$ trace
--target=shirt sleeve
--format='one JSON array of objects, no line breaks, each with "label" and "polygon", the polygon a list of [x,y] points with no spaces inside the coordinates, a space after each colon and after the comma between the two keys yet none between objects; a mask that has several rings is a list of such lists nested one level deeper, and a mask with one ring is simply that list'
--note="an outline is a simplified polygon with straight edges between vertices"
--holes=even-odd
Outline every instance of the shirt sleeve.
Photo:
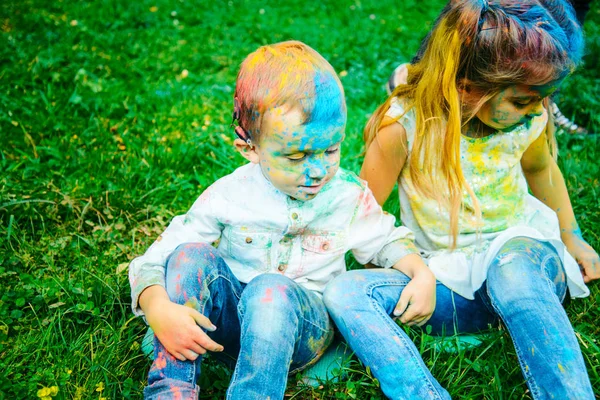
[{"label": "shirt sleeve", "polygon": [[361,264],[372,263],[380,267],[389,268],[406,255],[419,252],[414,243],[414,233],[404,226],[395,227],[395,217],[383,211],[370,190],[367,186],[362,193],[356,208],[355,214],[351,224],[349,237],[351,249],[356,260]]},{"label": "shirt sleeve", "polygon": [[152,285],[160,285],[165,287],[165,268],[169,255],[180,245],[186,243],[213,243],[220,237],[223,227],[219,221],[217,206],[224,204],[224,200],[219,197],[214,188],[210,187],[200,196],[186,214],[174,217],[171,222],[165,230],[148,249],[145,254],[132,260],[129,266],[129,279],[131,288],[132,308],[135,315],[142,316],[143,312],[139,306],[139,297],[143,290]]}]

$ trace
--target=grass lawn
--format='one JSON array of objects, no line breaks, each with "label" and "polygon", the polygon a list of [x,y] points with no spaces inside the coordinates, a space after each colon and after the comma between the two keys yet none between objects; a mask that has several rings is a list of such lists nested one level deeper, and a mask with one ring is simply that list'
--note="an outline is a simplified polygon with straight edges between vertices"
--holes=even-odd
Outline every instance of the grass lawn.
[{"label": "grass lawn", "polygon": [[[443,4],[443,0],[286,1],[274,7],[275,2],[163,0],[124,1],[3,0],[0,7],[0,399],[47,398],[63,399],[140,398],[150,363],[139,351],[145,323],[131,314],[126,264],[135,256],[143,253],[174,215],[183,213],[208,184],[243,163],[231,147],[233,131],[229,128],[234,80],[243,57],[260,45],[293,38],[304,41],[323,54],[341,74],[349,105],[349,121],[342,165],[358,173],[361,162],[361,132],[368,116],[385,97],[382,86],[398,61],[409,60]],[[420,331],[412,334],[429,368],[455,399],[499,399],[530,398],[509,337],[494,331],[481,347],[454,355],[437,351]],[[595,248],[600,250],[600,149],[598,136],[564,137],[560,137],[560,160],[584,236]],[[588,51],[586,65],[566,82],[557,99],[564,113],[594,132],[600,132],[600,1],[595,1],[586,24]],[[600,395],[600,291],[596,282],[588,299],[573,301],[566,307],[582,348],[597,399]],[[288,382],[289,399],[383,399],[373,375],[356,361],[349,370],[349,380],[314,390]],[[201,378],[202,398],[223,399],[230,372],[209,360]],[[392,212],[398,209],[396,200],[386,205]]]}]

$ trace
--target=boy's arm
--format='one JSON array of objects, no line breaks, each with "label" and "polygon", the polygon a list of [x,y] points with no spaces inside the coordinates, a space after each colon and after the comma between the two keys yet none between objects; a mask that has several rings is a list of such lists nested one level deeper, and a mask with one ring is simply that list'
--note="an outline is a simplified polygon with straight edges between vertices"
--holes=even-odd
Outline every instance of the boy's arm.
[{"label": "boy's arm", "polygon": [[395,218],[382,210],[367,186],[359,202],[355,216],[350,228],[350,242],[352,251],[357,261],[363,264],[369,262],[387,268],[393,268],[405,274],[410,280],[402,293],[393,315],[400,318],[401,322],[410,325],[422,325],[430,318],[435,308],[435,300],[436,280],[433,274],[421,258],[415,245],[413,233],[407,227],[395,227]]},{"label": "boy's arm", "polygon": [[136,315],[145,315],[147,321],[166,350],[179,360],[193,360],[207,351],[222,351],[223,347],[211,339],[200,327],[213,332],[216,328],[209,319],[193,308],[174,303],[170,299],[165,289],[165,267],[168,257],[179,245],[192,242],[211,243],[219,238],[222,230],[215,204],[224,204],[223,199],[216,199],[209,187],[200,197],[185,215],[175,217],[167,228],[144,255],[132,261],[129,272],[132,298],[132,307]]},{"label": "boy's arm", "polygon": [[521,165],[529,187],[534,196],[556,212],[559,222],[561,233],[561,238],[570,254],[576,259],[582,269],[585,283],[600,278],[600,258],[591,246],[583,239],[574,214],[563,175],[550,153],[545,131],[533,142],[525,152],[521,160]]},{"label": "boy's arm", "polygon": [[129,267],[129,278],[131,287],[132,307],[134,314],[144,316],[145,308],[140,306],[140,295],[148,288],[156,285],[165,288],[165,268],[168,257],[179,245],[186,243],[213,243],[221,236],[222,226],[219,221],[215,204],[225,201],[215,195],[209,187],[199,198],[185,215],[176,216],[165,230],[143,255],[133,260]]}]

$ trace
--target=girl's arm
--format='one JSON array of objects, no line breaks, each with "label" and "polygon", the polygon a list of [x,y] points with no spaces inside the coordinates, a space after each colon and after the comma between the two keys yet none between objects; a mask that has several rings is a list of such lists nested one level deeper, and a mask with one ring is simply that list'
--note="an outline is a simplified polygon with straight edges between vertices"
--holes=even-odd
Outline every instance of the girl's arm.
[{"label": "girl's arm", "polygon": [[[407,141],[405,128],[400,124],[386,117],[383,121],[384,128],[379,129],[376,137],[367,149],[360,176],[368,182],[369,187],[378,203],[383,205],[392,191],[396,183],[407,158]],[[409,254],[398,261],[393,268],[407,275],[411,280],[402,293],[393,313],[403,324],[423,326],[429,319],[435,309],[436,297],[436,280],[434,276],[418,254]]]},{"label": "girl's arm", "polygon": [[600,259],[597,253],[585,241],[582,237],[581,232],[576,221],[563,176],[555,161],[550,153],[545,132],[538,137],[525,152],[521,160],[521,165],[528,184],[534,196],[556,212],[561,230],[561,237],[571,255],[576,259],[582,269],[585,283],[600,278]]},{"label": "girl's arm", "polygon": [[[369,146],[366,152],[360,175],[362,179],[366,180],[378,203],[383,206],[393,189],[396,183],[407,158],[407,143],[406,132],[403,126],[399,123],[394,122],[387,116],[383,121],[384,128],[380,129],[372,143]],[[385,126],[386,123],[390,123],[389,125]]]}]

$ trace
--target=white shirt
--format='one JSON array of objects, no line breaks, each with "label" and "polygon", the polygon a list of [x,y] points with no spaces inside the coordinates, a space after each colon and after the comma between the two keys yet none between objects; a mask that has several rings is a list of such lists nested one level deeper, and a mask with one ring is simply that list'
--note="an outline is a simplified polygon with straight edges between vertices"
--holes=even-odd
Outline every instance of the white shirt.
[{"label": "white shirt", "polygon": [[350,249],[357,261],[363,264],[369,263],[388,268],[406,255],[417,252],[411,231],[404,227],[395,227],[395,218],[381,209],[366,183],[350,172],[340,169],[315,198],[306,202],[294,200],[276,189],[265,177],[257,164],[247,164],[217,181],[203,192],[186,214],[175,217],[167,228],[142,256],[133,260],[128,268],[132,294],[132,307],[136,315],[143,315],[138,305],[139,294],[150,285],[165,285],[165,267],[168,257],[180,244],[192,242],[214,243],[218,240],[217,250],[239,281],[246,283],[262,273],[281,273],[308,289],[322,292],[328,282],[345,270],[345,253]]}]

